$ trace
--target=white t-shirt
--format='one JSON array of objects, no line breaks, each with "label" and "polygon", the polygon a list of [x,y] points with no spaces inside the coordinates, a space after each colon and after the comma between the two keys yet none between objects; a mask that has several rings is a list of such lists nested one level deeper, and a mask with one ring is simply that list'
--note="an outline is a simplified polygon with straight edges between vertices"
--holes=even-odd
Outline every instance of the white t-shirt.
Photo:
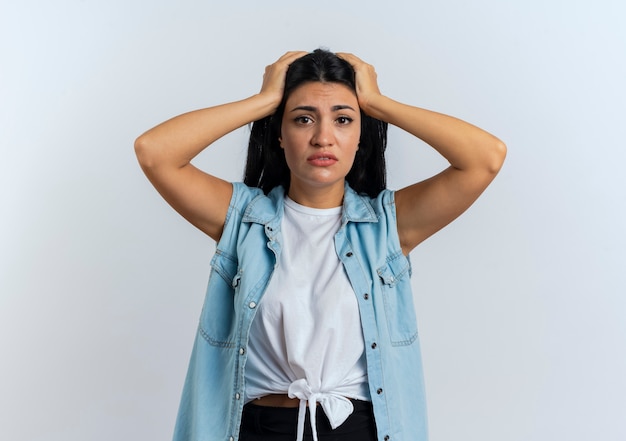
[{"label": "white t-shirt", "polygon": [[[287,394],[301,399],[303,406],[308,400],[310,408],[317,402],[321,403],[326,413],[334,413],[338,420],[344,420],[352,411],[352,405],[345,397],[364,400],[370,400],[364,352],[364,345],[357,299],[335,250],[334,237],[341,224],[341,207],[326,209],[316,209],[300,205],[286,197],[282,229],[282,251],[275,271],[259,306],[251,327],[246,370],[246,402],[270,394]],[[328,415],[332,423],[333,415]]]}]

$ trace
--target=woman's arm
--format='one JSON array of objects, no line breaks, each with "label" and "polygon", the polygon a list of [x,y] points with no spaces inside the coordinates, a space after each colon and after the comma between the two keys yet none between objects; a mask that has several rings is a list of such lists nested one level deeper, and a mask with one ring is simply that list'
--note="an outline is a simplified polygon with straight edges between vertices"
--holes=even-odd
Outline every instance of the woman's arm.
[{"label": "woman's arm", "polygon": [[208,146],[228,133],[244,125],[272,114],[279,104],[282,98],[286,70],[291,62],[304,54],[304,52],[289,52],[281,57],[278,61],[266,68],[261,91],[256,95],[240,101],[191,112],[178,116],[151,129],[139,137],[135,143],[135,149],[139,162],[147,177],[167,202],[187,220],[215,240],[220,239],[232,192],[232,185],[224,180],[208,174],[194,167],[190,161]]},{"label": "woman's arm", "polygon": [[419,138],[430,145],[449,161],[450,167],[430,178],[397,191],[395,196],[397,213],[398,231],[403,252],[407,254],[421,242],[445,226],[465,211],[478,197],[494,178],[502,166],[506,153],[506,147],[499,139],[479,128],[456,118],[397,102],[381,94],[378,88],[374,68],[351,54],[340,54],[355,67],[359,104],[365,113],[401,128]]}]

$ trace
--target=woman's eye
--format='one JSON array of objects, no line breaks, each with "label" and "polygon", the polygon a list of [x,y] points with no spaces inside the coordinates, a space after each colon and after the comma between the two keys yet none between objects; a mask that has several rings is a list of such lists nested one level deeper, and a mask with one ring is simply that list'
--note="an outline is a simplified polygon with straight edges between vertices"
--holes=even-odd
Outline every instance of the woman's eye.
[{"label": "woman's eye", "polygon": [[298,116],[300,117],[296,117],[295,120],[297,123],[304,124],[309,124],[313,121],[312,120],[310,117],[306,116]]},{"label": "woman's eye", "polygon": [[341,126],[342,125],[348,124],[353,121],[353,119],[349,117],[345,116],[341,116],[337,118],[337,124],[338,122]]}]

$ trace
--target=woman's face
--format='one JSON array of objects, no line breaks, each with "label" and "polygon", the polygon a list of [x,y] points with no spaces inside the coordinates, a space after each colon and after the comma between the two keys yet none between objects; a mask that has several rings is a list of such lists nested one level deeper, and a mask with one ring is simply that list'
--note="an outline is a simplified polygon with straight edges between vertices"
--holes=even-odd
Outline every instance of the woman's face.
[{"label": "woman's face", "polygon": [[345,85],[338,83],[309,82],[297,87],[287,99],[282,120],[280,144],[284,151],[287,164],[290,170],[291,179],[289,197],[302,204],[308,200],[307,195],[325,193],[343,195],[345,177],[352,167],[359,143],[361,123],[360,111],[355,93]]}]

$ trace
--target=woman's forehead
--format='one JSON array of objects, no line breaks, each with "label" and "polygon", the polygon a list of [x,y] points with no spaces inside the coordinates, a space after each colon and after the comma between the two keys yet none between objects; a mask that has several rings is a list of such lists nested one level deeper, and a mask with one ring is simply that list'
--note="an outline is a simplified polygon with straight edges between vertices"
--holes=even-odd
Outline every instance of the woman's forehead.
[{"label": "woman's forehead", "polygon": [[331,107],[347,105],[353,107],[358,105],[357,97],[354,91],[344,84],[332,82],[309,82],[303,84],[292,91],[287,100],[287,110],[292,110],[288,107],[297,106],[312,106],[317,107],[321,105]]}]

